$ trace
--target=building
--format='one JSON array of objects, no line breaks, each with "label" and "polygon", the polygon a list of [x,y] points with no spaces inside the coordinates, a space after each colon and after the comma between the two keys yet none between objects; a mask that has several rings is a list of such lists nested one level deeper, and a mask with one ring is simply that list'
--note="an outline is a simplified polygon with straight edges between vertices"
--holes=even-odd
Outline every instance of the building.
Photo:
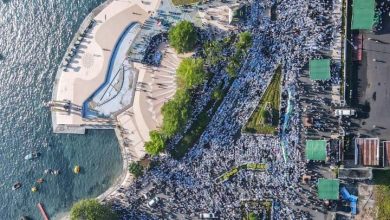
[{"label": "building", "polygon": [[383,166],[386,167],[390,167],[390,141],[384,141],[383,144]]},{"label": "building", "polygon": [[370,166],[379,166],[379,138],[356,138],[355,141],[355,165]]},{"label": "building", "polygon": [[330,179],[320,178],[318,181],[317,185],[318,189],[318,196],[320,199],[329,200],[338,200],[339,198],[339,189],[340,181],[337,179]]},{"label": "building", "polygon": [[310,79],[314,81],[321,80],[328,80],[331,78],[330,69],[330,59],[317,59],[315,60],[310,60],[309,63],[309,72]]},{"label": "building", "polygon": [[351,116],[355,115],[356,111],[353,109],[335,109],[335,116]]},{"label": "building", "polygon": [[354,30],[372,30],[373,26],[375,22],[375,0],[353,0],[352,10],[353,8],[352,17],[352,22],[351,29]]},{"label": "building", "polygon": [[249,5],[245,4],[235,4],[230,6],[229,5],[228,14],[228,23],[231,24],[233,23],[241,20],[245,17],[246,17],[249,12],[247,12],[251,9],[249,9]]},{"label": "building", "polygon": [[341,179],[360,180],[358,181],[365,180],[371,180],[373,175],[372,174],[372,169],[370,168],[365,167],[363,168],[340,168],[338,171],[338,178]]},{"label": "building", "polygon": [[327,141],[325,140],[307,140],[306,142],[305,155],[307,160],[320,161],[325,161],[327,157]]}]

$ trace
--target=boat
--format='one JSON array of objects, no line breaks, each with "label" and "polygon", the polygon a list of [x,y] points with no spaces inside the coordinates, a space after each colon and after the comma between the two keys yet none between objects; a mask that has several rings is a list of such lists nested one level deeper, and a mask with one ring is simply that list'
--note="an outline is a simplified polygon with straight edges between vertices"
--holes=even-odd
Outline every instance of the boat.
[{"label": "boat", "polygon": [[43,183],[44,181],[44,179],[42,178],[40,178],[35,181],[38,183]]},{"label": "boat", "polygon": [[61,172],[58,170],[51,170],[51,174],[53,175],[57,175]]},{"label": "boat", "polygon": [[50,169],[46,169],[45,171],[44,169],[44,174],[48,174],[52,172],[52,170]]},{"label": "boat", "polygon": [[80,171],[80,166],[76,165],[74,168],[73,172],[76,174],[78,174]]},{"label": "boat", "polygon": [[25,160],[31,160],[36,158],[40,156],[40,153],[31,153],[25,156]]},{"label": "boat", "polygon": [[20,182],[18,182],[14,184],[12,188],[12,190],[16,190],[20,188],[22,185]]},{"label": "boat", "polygon": [[37,192],[38,190],[39,189],[35,186],[34,185],[31,189],[32,192]]}]

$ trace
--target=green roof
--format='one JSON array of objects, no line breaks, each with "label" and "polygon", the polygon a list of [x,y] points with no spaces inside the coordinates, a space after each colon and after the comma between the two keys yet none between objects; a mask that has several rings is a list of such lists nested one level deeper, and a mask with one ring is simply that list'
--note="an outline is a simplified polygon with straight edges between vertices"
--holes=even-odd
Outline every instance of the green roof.
[{"label": "green roof", "polygon": [[339,198],[339,184],[340,184],[338,179],[328,179],[320,178],[318,181],[318,196],[320,199],[333,200],[338,200]]},{"label": "green roof", "polygon": [[375,16],[375,0],[354,0],[353,3],[352,24],[351,29],[357,29],[372,30],[374,24]]},{"label": "green roof", "polygon": [[306,158],[309,160],[318,160],[325,161],[327,153],[326,150],[326,141],[324,140],[307,140],[306,143],[306,151],[305,149]]},{"label": "green roof", "polygon": [[330,60],[328,59],[320,59],[318,60],[310,60],[309,65],[310,75],[310,79],[313,80],[327,80],[331,78],[330,71]]}]

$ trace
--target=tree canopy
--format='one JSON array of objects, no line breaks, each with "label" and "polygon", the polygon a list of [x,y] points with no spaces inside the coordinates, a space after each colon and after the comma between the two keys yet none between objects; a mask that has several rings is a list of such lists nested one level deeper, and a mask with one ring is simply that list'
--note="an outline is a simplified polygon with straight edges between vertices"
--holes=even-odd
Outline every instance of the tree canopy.
[{"label": "tree canopy", "polygon": [[146,152],[154,156],[157,155],[165,149],[165,143],[166,139],[162,133],[157,131],[151,131],[150,134],[150,141],[146,142],[145,144],[145,148]]},{"label": "tree canopy", "polygon": [[180,89],[176,91],[175,98],[165,103],[161,109],[163,117],[162,129],[163,133],[170,137],[182,128],[187,120],[190,111],[189,108],[190,96],[187,90]]},{"label": "tree canopy", "polygon": [[249,49],[249,48],[252,44],[251,33],[247,31],[245,32],[240,33],[239,37],[239,41],[237,42],[236,46],[238,49],[245,50]]},{"label": "tree canopy", "polygon": [[137,162],[133,162],[129,164],[129,172],[135,176],[137,178],[142,175],[143,171],[143,167]]},{"label": "tree canopy", "polygon": [[221,100],[222,98],[223,100],[224,94],[224,93],[221,87],[217,87],[213,92],[212,95],[212,99],[216,100],[217,101]]},{"label": "tree canopy", "polygon": [[184,87],[186,89],[190,89],[197,86],[203,82],[206,78],[206,74],[204,70],[204,63],[202,59],[188,58],[182,60],[177,70],[177,75],[178,81],[180,86]]},{"label": "tree canopy", "polygon": [[257,215],[255,213],[251,212],[249,214],[249,220],[255,220],[259,219]]},{"label": "tree canopy", "polygon": [[99,203],[96,199],[83,199],[85,200],[81,200],[73,205],[71,209],[71,215],[70,213],[71,220],[114,220],[118,219],[118,216],[108,207]]},{"label": "tree canopy", "polygon": [[177,50],[178,53],[182,53],[192,51],[195,47],[197,40],[197,35],[196,30],[194,26],[191,22],[187,21],[181,21],[174,26],[170,28],[168,37],[170,45]]}]

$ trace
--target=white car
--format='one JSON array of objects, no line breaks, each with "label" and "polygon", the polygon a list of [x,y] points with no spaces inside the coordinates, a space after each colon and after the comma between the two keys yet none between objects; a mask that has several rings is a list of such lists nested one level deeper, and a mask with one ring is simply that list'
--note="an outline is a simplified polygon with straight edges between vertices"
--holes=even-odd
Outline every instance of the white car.
[{"label": "white car", "polygon": [[154,197],[153,199],[149,201],[147,205],[151,208],[155,206],[160,200],[158,197]]},{"label": "white car", "polygon": [[200,215],[199,213],[199,218],[202,219],[212,219],[216,218],[215,214],[213,213],[201,213]]}]

